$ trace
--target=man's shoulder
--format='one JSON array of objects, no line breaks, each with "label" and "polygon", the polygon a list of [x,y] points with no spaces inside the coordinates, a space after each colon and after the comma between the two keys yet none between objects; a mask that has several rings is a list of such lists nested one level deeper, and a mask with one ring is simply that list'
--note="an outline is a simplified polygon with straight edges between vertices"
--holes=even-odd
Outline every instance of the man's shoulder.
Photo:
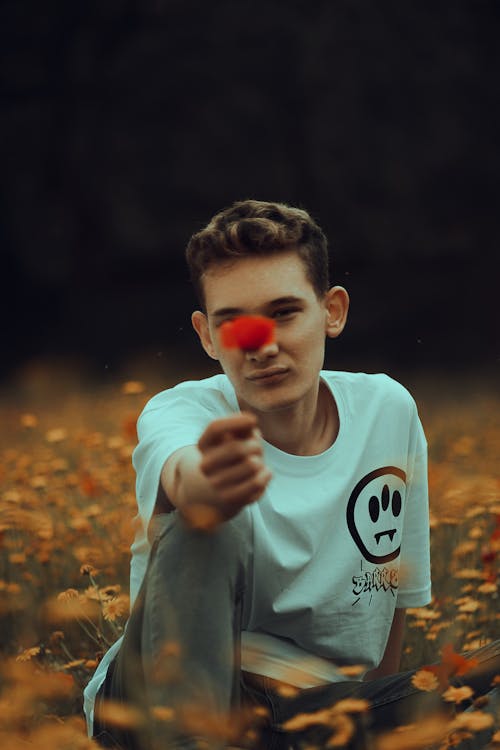
[{"label": "man's shoulder", "polygon": [[322,377],[335,391],[335,386],[347,397],[360,401],[379,399],[387,399],[394,403],[405,404],[411,406],[415,403],[412,396],[405,386],[385,373],[373,373],[342,371],[325,370],[320,373]]}]

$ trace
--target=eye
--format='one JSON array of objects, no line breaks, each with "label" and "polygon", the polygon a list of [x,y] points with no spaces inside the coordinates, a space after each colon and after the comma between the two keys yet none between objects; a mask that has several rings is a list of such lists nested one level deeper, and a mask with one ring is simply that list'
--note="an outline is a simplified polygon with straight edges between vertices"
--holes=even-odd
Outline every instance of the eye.
[{"label": "eye", "polygon": [[215,326],[216,328],[220,328],[221,325],[228,322],[232,322],[235,319],[234,316],[232,317],[228,317],[219,319],[215,322]]},{"label": "eye", "polygon": [[291,317],[296,313],[300,311],[300,309],[296,307],[289,307],[283,308],[277,310],[273,313],[273,317],[279,319],[285,319]]}]

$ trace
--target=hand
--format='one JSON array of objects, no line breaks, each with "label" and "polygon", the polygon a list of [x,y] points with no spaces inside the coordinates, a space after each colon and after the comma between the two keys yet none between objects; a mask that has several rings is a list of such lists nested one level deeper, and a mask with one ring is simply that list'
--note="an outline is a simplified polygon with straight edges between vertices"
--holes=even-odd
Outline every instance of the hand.
[{"label": "hand", "polygon": [[208,426],[199,439],[198,448],[201,458],[199,469],[210,489],[201,503],[190,502],[183,505],[182,512],[186,520],[191,526],[210,529],[235,516],[244,506],[257,501],[262,495],[272,476],[263,459],[262,441],[255,416],[247,411],[240,414],[215,420]]}]

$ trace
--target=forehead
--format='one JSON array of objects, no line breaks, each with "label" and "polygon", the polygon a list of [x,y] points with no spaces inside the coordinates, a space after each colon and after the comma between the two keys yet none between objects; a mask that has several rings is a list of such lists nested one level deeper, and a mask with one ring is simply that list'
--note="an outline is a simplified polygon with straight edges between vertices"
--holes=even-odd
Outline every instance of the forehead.
[{"label": "forehead", "polygon": [[314,288],[307,277],[305,265],[296,252],[285,252],[266,256],[240,258],[228,263],[214,265],[205,272],[202,280],[208,314],[213,314],[215,310],[222,308],[236,308],[249,309],[261,307],[276,299],[292,296],[308,299],[316,298]]}]

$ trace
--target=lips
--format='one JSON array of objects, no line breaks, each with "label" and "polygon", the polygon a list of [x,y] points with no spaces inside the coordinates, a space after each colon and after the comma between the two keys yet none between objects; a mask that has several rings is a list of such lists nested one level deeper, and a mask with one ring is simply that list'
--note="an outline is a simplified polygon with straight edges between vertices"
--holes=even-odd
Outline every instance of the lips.
[{"label": "lips", "polygon": [[279,367],[271,367],[263,370],[255,371],[246,377],[247,379],[253,382],[265,382],[275,378],[277,379],[281,376],[285,376],[289,372],[287,368]]}]

